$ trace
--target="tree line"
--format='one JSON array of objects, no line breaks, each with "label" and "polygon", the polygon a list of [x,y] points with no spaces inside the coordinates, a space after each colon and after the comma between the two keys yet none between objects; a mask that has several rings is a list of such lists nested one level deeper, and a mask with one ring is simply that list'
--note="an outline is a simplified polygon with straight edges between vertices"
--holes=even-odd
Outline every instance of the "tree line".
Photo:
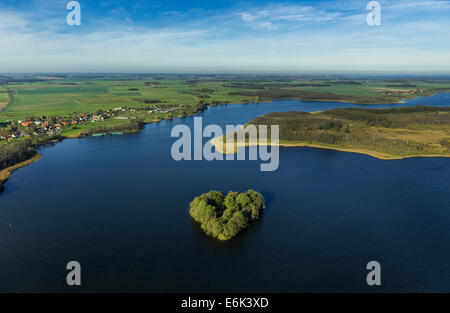
[{"label": "tree line", "polygon": [[29,138],[16,141],[5,144],[1,144],[0,155],[0,170],[11,166],[21,162],[25,161],[30,158],[36,154],[36,149],[43,145],[48,143],[53,140],[59,140],[61,136],[54,135],[56,136],[46,136]]}]

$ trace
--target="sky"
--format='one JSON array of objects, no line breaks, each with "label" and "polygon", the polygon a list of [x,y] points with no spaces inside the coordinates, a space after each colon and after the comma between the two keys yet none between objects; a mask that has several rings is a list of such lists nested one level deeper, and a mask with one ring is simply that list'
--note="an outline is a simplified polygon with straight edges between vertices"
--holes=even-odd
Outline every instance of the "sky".
[{"label": "sky", "polygon": [[98,72],[137,72],[141,73],[152,72],[290,72],[294,73],[317,72],[335,72],[450,73],[450,0],[380,0],[381,25],[370,26],[367,22],[369,0],[311,1],[252,1],[214,0],[203,1],[179,0],[89,0],[79,1],[81,8],[81,25],[69,26],[66,22],[68,0],[0,0],[0,73],[21,72]]}]

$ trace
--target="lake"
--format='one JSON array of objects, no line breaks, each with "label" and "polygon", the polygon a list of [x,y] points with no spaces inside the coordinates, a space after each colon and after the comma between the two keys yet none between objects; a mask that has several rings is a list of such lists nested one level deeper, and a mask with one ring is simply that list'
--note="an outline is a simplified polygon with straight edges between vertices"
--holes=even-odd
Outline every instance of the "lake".
[{"label": "lake", "polygon": [[[172,127],[181,123],[193,127],[193,116],[147,125],[140,134],[66,140],[53,146],[41,149],[42,159],[13,173],[0,200],[0,291],[18,292],[123,291],[152,292],[332,292],[415,291],[450,292],[450,160],[445,158],[418,158],[385,161],[359,154],[304,147],[280,148],[280,165],[276,172],[260,172],[260,161],[173,161],[170,155],[170,148],[175,139],[170,137]],[[228,242],[221,242],[206,236],[188,214],[188,203],[196,196],[213,189],[224,191],[244,191],[251,188],[260,191],[265,196],[267,209],[262,219]],[[290,101],[277,101],[268,103],[236,104],[213,107],[201,114],[204,124],[242,124],[264,113],[293,110],[312,111],[359,106],[346,103]],[[405,106],[422,104],[448,106],[450,102],[450,93],[441,93],[429,98],[419,98],[400,104],[360,106],[374,108]],[[82,269],[82,286],[74,289],[66,285],[66,264],[73,260],[80,262]],[[380,262],[382,286],[370,287],[366,285],[367,263],[373,260]]]}]

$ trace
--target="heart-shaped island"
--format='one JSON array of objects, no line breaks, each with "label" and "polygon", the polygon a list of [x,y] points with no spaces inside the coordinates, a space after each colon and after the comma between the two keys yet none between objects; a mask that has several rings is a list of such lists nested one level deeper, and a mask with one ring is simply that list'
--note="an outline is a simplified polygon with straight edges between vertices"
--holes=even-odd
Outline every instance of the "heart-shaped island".
[{"label": "heart-shaped island", "polygon": [[229,240],[242,230],[248,227],[254,221],[260,218],[265,208],[264,197],[259,193],[253,190],[241,193],[231,191],[224,197],[223,193],[214,190],[196,197],[190,204],[190,214],[195,221],[200,223],[203,230],[206,234],[220,240]]}]

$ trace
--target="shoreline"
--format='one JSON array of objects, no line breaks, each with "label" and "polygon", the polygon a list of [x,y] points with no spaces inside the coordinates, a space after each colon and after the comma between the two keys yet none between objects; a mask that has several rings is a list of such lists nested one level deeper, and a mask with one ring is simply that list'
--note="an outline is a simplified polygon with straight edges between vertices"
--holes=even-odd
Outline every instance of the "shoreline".
[{"label": "shoreline", "polygon": [[[449,158],[450,155],[417,155],[397,156],[382,152],[370,150],[355,148],[350,148],[336,147],[318,144],[307,143],[297,142],[286,142],[277,144],[278,147],[306,147],[339,151],[343,152],[356,153],[370,156],[380,160],[399,160],[412,158],[427,157],[436,157]],[[240,142],[234,144],[234,150],[229,152],[225,151],[224,146],[226,144],[220,142],[221,137],[217,137],[210,140],[211,144],[216,148],[219,153],[226,154],[237,154],[237,148],[240,148],[254,146],[260,146],[260,143],[253,143],[251,144],[247,142],[245,143]],[[271,144],[266,145],[271,147]]]},{"label": "shoreline", "polygon": [[[2,185],[10,179],[12,173],[16,170],[31,164],[41,159],[42,155],[38,153],[35,154],[35,155],[28,159],[24,161],[15,164],[2,170],[0,170],[0,185]],[[0,194],[2,192],[1,188],[0,190]]]}]

